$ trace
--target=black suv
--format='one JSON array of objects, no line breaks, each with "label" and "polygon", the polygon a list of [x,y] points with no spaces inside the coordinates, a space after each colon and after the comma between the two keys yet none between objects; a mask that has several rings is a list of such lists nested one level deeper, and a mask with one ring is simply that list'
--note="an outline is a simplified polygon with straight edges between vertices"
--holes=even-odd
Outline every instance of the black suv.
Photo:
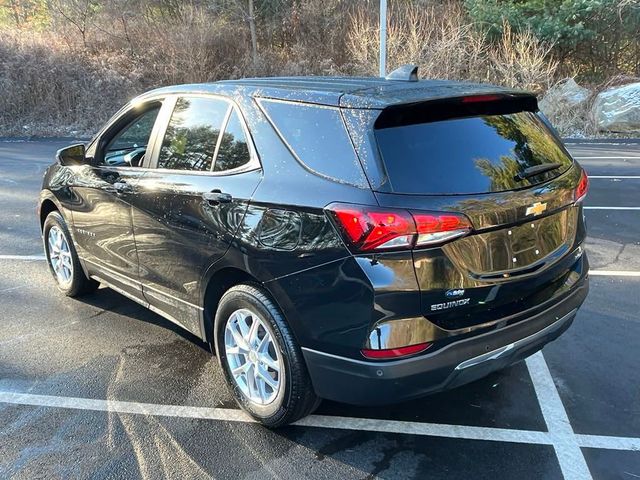
[{"label": "black suv", "polygon": [[156,89],[131,101],[87,144],[63,148],[46,172],[38,209],[48,263],[61,291],[73,297],[105,284],[209,342],[240,405],[266,426],[279,426],[308,415],[322,398],[363,405],[397,402],[466,383],[529,356],[567,329],[588,292],[588,263],[583,247],[585,231],[582,202],[589,184],[583,169],[573,160],[539,111],[534,95],[489,85],[425,80],[397,73],[387,78],[335,78],[313,77],[248,79]]}]

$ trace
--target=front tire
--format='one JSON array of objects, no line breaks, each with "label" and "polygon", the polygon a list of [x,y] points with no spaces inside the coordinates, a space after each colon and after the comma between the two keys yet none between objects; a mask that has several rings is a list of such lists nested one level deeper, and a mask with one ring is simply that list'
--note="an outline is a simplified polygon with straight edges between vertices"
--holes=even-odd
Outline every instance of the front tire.
[{"label": "front tire", "polygon": [[238,404],[254,418],[267,427],[274,428],[291,423],[311,413],[320,403],[314,391],[300,350],[282,314],[266,293],[259,287],[249,284],[240,284],[229,289],[220,300],[214,324],[216,352],[227,381]]},{"label": "front tire", "polygon": [[43,228],[44,249],[49,268],[57,284],[59,290],[69,297],[74,297],[95,291],[100,283],[86,277],[81,265],[65,220],[59,212],[53,211],[46,217]]}]

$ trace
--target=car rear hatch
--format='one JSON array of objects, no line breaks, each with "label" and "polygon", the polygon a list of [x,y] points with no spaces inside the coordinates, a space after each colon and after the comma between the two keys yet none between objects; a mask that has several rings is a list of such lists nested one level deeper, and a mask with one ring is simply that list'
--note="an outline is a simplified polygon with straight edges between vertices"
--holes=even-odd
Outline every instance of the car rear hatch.
[{"label": "car rear hatch", "polygon": [[419,235],[412,252],[416,275],[420,286],[423,314],[442,328],[454,330],[510,317],[540,305],[563,293],[582,273],[575,272],[584,230],[579,200],[586,193],[587,180],[581,168],[575,163],[537,110],[535,96],[503,93],[491,94],[484,93],[388,107],[375,118],[371,140],[375,144],[384,173],[374,191],[380,207],[411,212],[415,218],[430,212],[448,212],[470,223],[470,228],[448,240],[420,245]]}]

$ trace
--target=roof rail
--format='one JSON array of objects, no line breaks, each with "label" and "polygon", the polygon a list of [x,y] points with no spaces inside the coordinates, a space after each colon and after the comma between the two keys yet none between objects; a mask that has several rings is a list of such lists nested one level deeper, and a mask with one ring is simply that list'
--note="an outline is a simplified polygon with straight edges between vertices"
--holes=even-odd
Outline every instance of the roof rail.
[{"label": "roof rail", "polygon": [[403,65],[389,73],[385,78],[387,80],[403,81],[418,82],[418,66],[411,64]]}]

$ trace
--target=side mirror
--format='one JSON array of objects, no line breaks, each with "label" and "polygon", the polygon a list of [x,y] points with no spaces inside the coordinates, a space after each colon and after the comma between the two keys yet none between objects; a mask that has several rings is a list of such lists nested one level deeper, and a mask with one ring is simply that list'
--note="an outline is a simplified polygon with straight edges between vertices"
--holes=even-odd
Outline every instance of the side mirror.
[{"label": "side mirror", "polygon": [[86,163],[85,152],[85,144],[75,144],[70,146],[63,148],[57,151],[56,155],[56,159],[61,165],[66,166],[70,166],[81,165]]}]

